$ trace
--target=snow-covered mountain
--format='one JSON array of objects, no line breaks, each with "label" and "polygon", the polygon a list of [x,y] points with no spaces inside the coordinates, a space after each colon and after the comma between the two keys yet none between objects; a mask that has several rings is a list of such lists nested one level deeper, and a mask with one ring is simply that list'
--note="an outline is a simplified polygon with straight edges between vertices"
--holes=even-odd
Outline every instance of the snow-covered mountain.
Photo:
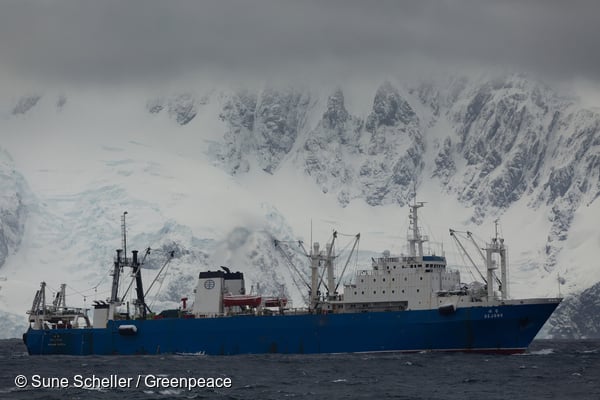
[{"label": "snow-covered mountain", "polygon": [[[120,247],[120,214],[127,209],[133,249],[154,248],[147,265],[149,275],[160,267],[172,248],[176,254],[156,300],[158,306],[171,306],[192,293],[198,271],[227,264],[246,273],[249,284],[266,293],[286,293],[297,305],[302,302],[301,284],[273,243],[275,239],[291,242],[299,238],[309,242],[309,222],[314,219],[314,239],[325,242],[333,228],[348,234],[362,232],[361,250],[402,252],[408,202],[416,189],[420,199],[430,202],[423,215],[431,237],[450,243],[443,235],[449,227],[467,229],[487,239],[494,219],[499,218],[511,253],[511,283],[513,296],[555,296],[559,290],[574,297],[600,280],[595,253],[600,246],[600,232],[596,226],[600,212],[600,112],[583,107],[579,100],[523,75],[455,77],[413,83],[389,79],[367,88],[352,84],[318,88],[269,84],[259,88],[202,88],[171,93],[92,96],[87,93],[28,95],[12,101],[0,114],[2,135],[0,159],[1,217],[0,243],[1,309],[18,314],[25,312],[40,280],[71,283],[75,298],[87,301],[105,296],[113,249]],[[563,332],[579,311],[565,311],[549,333]],[[460,266],[460,257],[446,244],[448,259]],[[293,261],[305,269],[306,261],[296,252]],[[575,299],[568,310],[585,310]]]},{"label": "snow-covered mountain", "polygon": [[5,151],[0,149],[0,219],[1,223],[0,228],[0,265],[3,265],[9,254],[17,251],[21,242],[21,238],[24,227],[26,216],[26,199],[29,195],[27,186],[22,175],[15,170],[14,163],[10,155]]},{"label": "snow-covered mountain", "polygon": [[556,338],[570,339],[575,338],[596,338],[600,337],[600,281],[580,293],[567,297],[551,317],[544,328],[543,334]]}]

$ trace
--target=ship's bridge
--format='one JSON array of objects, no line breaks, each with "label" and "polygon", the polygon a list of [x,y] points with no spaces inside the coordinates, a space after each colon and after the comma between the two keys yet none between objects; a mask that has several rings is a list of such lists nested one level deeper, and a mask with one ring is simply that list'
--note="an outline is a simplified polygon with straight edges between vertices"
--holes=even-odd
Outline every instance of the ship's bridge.
[{"label": "ship's bridge", "polygon": [[383,256],[372,260],[372,268],[375,270],[386,270],[423,268],[429,270],[437,270],[446,268],[446,260],[444,256],[429,255],[425,255],[421,257],[417,256],[408,256],[390,257],[389,252],[385,250]]}]

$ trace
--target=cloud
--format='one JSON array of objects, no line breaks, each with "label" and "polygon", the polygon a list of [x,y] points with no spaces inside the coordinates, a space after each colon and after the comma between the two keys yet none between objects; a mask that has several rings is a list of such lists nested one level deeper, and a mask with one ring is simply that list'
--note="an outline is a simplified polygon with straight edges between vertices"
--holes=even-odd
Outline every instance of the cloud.
[{"label": "cloud", "polygon": [[381,0],[360,1],[212,0],[201,1],[185,0],[164,1],[146,0],[45,1],[9,0],[0,2],[0,78],[4,81],[35,82],[63,84],[96,84],[119,85],[126,83],[149,85],[195,75],[213,76],[225,79],[240,79],[335,76],[342,74],[359,77],[388,73],[400,74],[431,69],[456,68],[466,66],[480,68],[508,68],[569,79],[578,77],[600,82],[600,54],[598,50],[600,1],[487,1],[475,0],[406,2]]}]

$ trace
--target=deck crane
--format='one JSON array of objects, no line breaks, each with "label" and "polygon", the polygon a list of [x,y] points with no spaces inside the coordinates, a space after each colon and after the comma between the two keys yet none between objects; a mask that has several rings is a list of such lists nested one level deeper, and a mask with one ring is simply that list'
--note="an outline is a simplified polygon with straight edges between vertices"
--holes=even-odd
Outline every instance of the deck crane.
[{"label": "deck crane", "polygon": [[458,238],[456,234],[458,231],[451,229],[449,229],[450,235],[456,242],[467,257],[485,284],[487,284],[487,280],[486,279],[479,269],[476,264],[473,260],[470,255],[466,250],[462,243]]},{"label": "deck crane", "polygon": [[[288,243],[286,242],[275,239],[273,240],[274,245],[284,257],[287,262],[288,266],[291,267],[297,277],[299,277],[302,282],[310,292],[310,286],[305,277],[296,266],[292,260],[290,256],[285,250],[282,245]],[[304,303],[308,304],[308,299],[305,293],[306,293],[298,282],[293,273],[292,276],[292,280],[294,284],[302,296]],[[302,241],[298,241],[299,245],[303,250],[306,254]]]}]

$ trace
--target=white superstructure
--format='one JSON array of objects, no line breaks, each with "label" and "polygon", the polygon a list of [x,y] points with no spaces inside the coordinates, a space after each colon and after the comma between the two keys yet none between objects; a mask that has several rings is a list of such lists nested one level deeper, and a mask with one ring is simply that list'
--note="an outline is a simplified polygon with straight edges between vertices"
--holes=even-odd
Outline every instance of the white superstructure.
[{"label": "white superstructure", "polygon": [[[312,262],[312,285],[311,310],[318,312],[351,312],[418,310],[437,309],[452,312],[458,307],[493,305],[503,302],[508,303],[507,264],[507,249],[502,238],[497,235],[485,248],[485,255],[480,251],[481,255],[485,260],[487,279],[482,275],[483,283],[475,282],[467,285],[461,282],[460,273],[456,270],[447,269],[445,254],[424,254],[423,245],[428,239],[421,231],[418,224],[418,209],[424,206],[424,202],[414,202],[410,207],[410,225],[408,235],[408,255],[393,256],[386,250],[381,257],[372,259],[371,269],[357,271],[352,284],[345,284],[343,294],[320,296],[319,287],[314,281],[330,271],[334,252],[328,246],[326,252],[320,251],[317,243],[313,245]],[[500,264],[500,279],[495,273]],[[322,266],[325,270],[319,272],[318,266]],[[330,280],[328,286],[332,286]]]}]

